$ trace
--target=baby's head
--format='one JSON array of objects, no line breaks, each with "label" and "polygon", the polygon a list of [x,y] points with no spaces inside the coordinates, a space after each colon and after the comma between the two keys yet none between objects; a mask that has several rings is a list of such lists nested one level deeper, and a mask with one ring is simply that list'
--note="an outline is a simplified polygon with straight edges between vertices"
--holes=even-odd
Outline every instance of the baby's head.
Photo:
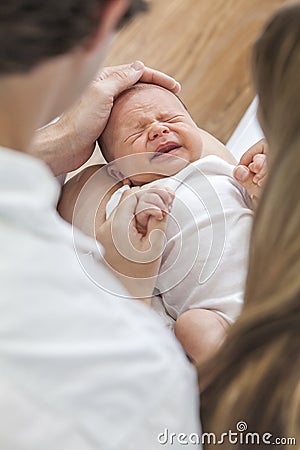
[{"label": "baby's head", "polygon": [[200,159],[202,152],[202,146],[201,131],[192,119],[189,113],[181,101],[176,95],[165,89],[156,85],[139,83],[123,92],[115,101],[108,123],[99,140],[100,146],[104,156],[108,162],[114,162],[111,166],[111,173],[118,178],[134,184],[142,184],[173,175],[190,163]]}]

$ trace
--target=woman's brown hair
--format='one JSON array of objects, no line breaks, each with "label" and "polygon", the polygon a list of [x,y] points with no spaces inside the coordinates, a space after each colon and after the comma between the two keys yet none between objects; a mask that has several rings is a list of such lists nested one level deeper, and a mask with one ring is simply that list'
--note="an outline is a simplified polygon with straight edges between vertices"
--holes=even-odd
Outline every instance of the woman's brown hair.
[{"label": "woman's brown hair", "polygon": [[[259,116],[269,144],[269,174],[260,203],[255,215],[250,247],[249,267],[245,295],[245,305],[241,316],[232,327],[224,344],[214,359],[199,369],[201,391],[201,415],[204,431],[219,434],[231,430],[238,433],[237,422],[247,422],[248,432],[272,433],[271,443],[278,437],[295,437],[300,442],[300,247],[300,4],[296,3],[278,12],[267,26],[255,46],[253,56],[254,79],[259,98]],[[231,444],[227,441],[224,448],[229,449],[248,448],[246,444]],[[287,448],[282,444],[275,448]]]}]

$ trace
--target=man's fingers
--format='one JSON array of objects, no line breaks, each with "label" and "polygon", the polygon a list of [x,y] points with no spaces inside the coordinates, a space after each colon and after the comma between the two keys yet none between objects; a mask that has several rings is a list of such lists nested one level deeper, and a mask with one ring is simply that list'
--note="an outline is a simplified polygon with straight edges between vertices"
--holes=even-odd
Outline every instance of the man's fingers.
[{"label": "man's fingers", "polygon": [[179,93],[181,88],[181,87],[180,83],[170,76],[164,73],[154,69],[147,67],[145,67],[143,74],[139,81],[146,83],[155,84],[163,87],[175,93]]},{"label": "man's fingers", "polygon": [[149,219],[147,227],[147,231],[145,235],[142,239],[145,242],[149,243],[151,250],[152,258],[155,259],[161,256],[164,250],[166,243],[166,238],[165,234],[167,223],[167,216],[162,220],[157,221],[155,217],[151,216]]},{"label": "man's fingers", "polygon": [[155,69],[147,67],[140,61],[136,61],[133,63],[110,67],[105,68],[99,72],[96,81],[103,81],[107,80],[107,82],[110,86],[113,96],[115,97],[124,90],[131,86],[139,81],[146,83],[156,84],[165,88],[175,93],[179,92],[181,88],[180,84],[175,79],[168,75]]},{"label": "man's fingers", "polygon": [[106,91],[108,87],[113,98],[117,96],[124,90],[138,82],[142,75],[145,69],[145,67],[143,63],[139,61],[133,62],[135,63],[117,66],[109,67],[102,70],[98,75],[95,81],[107,84],[106,85]]}]

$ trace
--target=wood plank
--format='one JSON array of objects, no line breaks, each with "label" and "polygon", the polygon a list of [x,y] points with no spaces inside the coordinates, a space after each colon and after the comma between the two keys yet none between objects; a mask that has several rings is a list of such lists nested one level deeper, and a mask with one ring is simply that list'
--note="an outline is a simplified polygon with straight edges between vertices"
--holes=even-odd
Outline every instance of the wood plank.
[{"label": "wood plank", "polygon": [[226,143],[253,97],[250,62],[251,48],[264,23],[287,0],[151,0],[149,11],[138,16],[118,34],[104,65],[114,65],[139,59],[150,65],[175,76],[182,84],[181,96],[198,125],[210,132]]}]

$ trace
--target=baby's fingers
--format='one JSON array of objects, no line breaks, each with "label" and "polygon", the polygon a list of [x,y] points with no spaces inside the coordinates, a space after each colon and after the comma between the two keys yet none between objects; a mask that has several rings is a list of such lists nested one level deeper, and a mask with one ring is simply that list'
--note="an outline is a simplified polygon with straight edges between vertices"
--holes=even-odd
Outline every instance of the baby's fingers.
[{"label": "baby's fingers", "polygon": [[148,221],[151,216],[155,218],[155,219],[159,221],[163,219],[167,212],[169,212],[169,206],[165,204],[161,197],[154,193],[147,192],[143,196],[138,202],[136,209],[136,214],[135,218],[138,224],[143,227],[146,227]]},{"label": "baby's fingers", "polygon": [[140,212],[136,214],[135,218],[138,225],[143,228],[146,228],[147,226],[148,221],[150,217],[154,217],[157,221],[161,221],[164,217],[166,213],[164,213],[161,209],[153,207],[150,208],[146,209],[145,209]]},{"label": "baby's fingers", "polygon": [[145,195],[150,194],[156,195],[156,196],[160,197],[165,206],[166,207],[161,209],[167,209],[165,210],[170,211],[175,195],[173,191],[170,188],[166,187],[162,187],[158,185],[154,187],[146,188],[142,188],[139,193],[140,198]]},{"label": "baby's fingers", "polygon": [[255,183],[260,185],[262,183],[266,176],[268,171],[267,162],[267,157],[264,155],[259,155],[260,157],[258,161],[254,161],[254,163],[258,169],[254,176],[253,181]]},{"label": "baby's fingers", "polygon": [[255,155],[259,155],[268,153],[268,146],[265,140],[266,139],[261,140],[255,144],[244,153],[240,160],[239,165],[247,166],[248,167],[250,163],[254,160],[255,156]]},{"label": "baby's fingers", "polygon": [[259,173],[262,169],[266,158],[266,155],[261,155],[261,154],[259,155],[255,155],[252,162],[248,166],[251,171],[255,173]]}]

